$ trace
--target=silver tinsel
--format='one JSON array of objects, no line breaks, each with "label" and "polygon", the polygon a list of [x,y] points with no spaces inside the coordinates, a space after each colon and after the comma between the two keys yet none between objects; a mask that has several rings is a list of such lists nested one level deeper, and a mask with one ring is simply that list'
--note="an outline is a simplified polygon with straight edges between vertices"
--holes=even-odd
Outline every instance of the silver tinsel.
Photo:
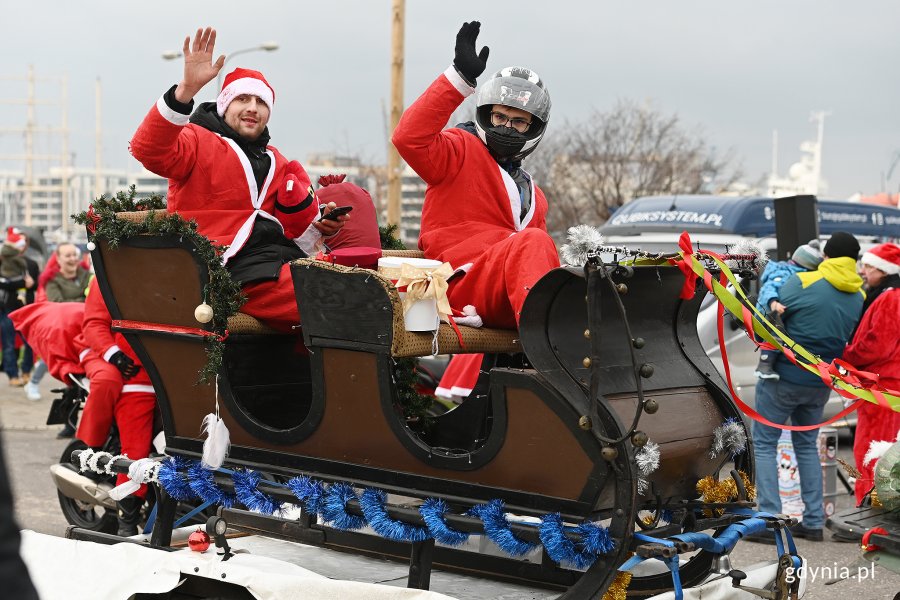
[{"label": "silver tinsel", "polygon": [[709,456],[712,460],[724,452],[726,452],[733,457],[745,451],[747,443],[747,438],[746,431],[741,423],[732,418],[728,418],[725,422],[714,430],[713,435],[714,438]]},{"label": "silver tinsel", "polygon": [[[748,255],[752,254],[757,256],[756,269],[758,273],[762,273],[769,259],[767,254],[757,240],[745,238],[728,248],[729,254],[739,254]],[[736,260],[726,260],[725,262],[731,270],[739,267]]]},{"label": "silver tinsel", "polygon": [[635,455],[635,459],[639,470],[642,476],[646,478],[659,468],[660,460],[660,452],[659,445],[649,440],[645,445],[638,450]]},{"label": "silver tinsel", "polygon": [[561,251],[563,262],[570,266],[582,266],[588,261],[588,254],[603,245],[603,236],[595,227],[588,225],[578,225],[569,228],[567,238],[569,243],[562,246]]},{"label": "silver tinsel", "polygon": [[650,486],[648,481],[642,477],[638,477],[637,490],[639,495],[645,495],[649,492]]}]

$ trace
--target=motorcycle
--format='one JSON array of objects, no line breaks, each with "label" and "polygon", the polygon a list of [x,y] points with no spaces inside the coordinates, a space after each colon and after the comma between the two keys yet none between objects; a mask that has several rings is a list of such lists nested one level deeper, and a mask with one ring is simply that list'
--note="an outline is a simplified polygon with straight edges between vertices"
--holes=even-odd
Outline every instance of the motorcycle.
[{"label": "motorcycle", "polygon": [[[116,476],[89,471],[82,473],[72,462],[73,452],[89,448],[81,439],[73,438],[63,451],[58,464],[50,465],[50,473],[56,488],[61,511],[67,522],[76,527],[102,533],[116,534],[118,528],[117,503],[108,494],[116,486]],[[79,415],[87,400],[89,389],[89,381],[72,376],[70,385],[50,391],[55,395],[48,414],[47,425],[63,425],[75,432]],[[214,513],[214,509],[206,508],[197,512],[198,503],[180,502],[176,509],[177,520],[185,519],[179,525],[202,525]],[[148,492],[141,510],[140,530],[148,533],[153,524],[158,490],[157,486],[148,486]],[[121,450],[117,426],[113,423],[109,435],[99,450],[116,456]],[[157,439],[163,437],[159,435],[154,440],[155,455],[152,451],[150,457],[163,455],[164,443]],[[154,425],[154,432],[161,432],[161,426]]]}]

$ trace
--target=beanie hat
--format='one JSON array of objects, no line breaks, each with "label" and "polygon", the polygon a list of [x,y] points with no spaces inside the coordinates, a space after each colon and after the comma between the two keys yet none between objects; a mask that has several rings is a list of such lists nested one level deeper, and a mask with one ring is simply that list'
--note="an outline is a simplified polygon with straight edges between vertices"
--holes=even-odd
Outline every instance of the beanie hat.
[{"label": "beanie hat", "polygon": [[20,230],[14,227],[7,227],[7,235],[4,244],[15,248],[20,251],[25,249],[27,245],[27,240]]},{"label": "beanie hat", "polygon": [[272,112],[275,96],[274,91],[260,72],[241,68],[237,68],[230,73],[225,78],[223,87],[216,100],[217,113],[221,118],[233,99],[240,95],[245,94],[256,96],[262,100]]},{"label": "beanie hat", "polygon": [[808,244],[804,244],[797,248],[790,257],[793,262],[809,270],[815,270],[819,264],[823,259],[822,255],[819,250]]},{"label": "beanie hat", "polygon": [[861,261],[862,263],[876,268],[889,275],[900,273],[900,247],[891,243],[885,243],[873,247],[863,254]]},{"label": "beanie hat", "polygon": [[823,250],[823,254],[829,258],[833,258],[848,257],[857,260],[859,255],[860,247],[858,242],[854,236],[847,232],[839,231],[833,234],[826,243]]}]

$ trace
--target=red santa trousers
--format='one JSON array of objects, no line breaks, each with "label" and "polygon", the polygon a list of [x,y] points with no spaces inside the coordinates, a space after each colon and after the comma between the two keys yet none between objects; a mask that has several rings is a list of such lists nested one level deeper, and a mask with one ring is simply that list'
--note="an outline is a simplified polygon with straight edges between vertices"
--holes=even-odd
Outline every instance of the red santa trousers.
[{"label": "red santa trousers", "polygon": [[549,271],[560,265],[555,243],[545,231],[535,228],[526,228],[491,246],[476,259],[466,275],[452,283],[448,295],[452,307],[460,309],[466,305],[473,305],[487,327],[516,329],[524,301],[532,286]]},{"label": "red santa trousers", "polygon": [[90,351],[82,358],[81,363],[90,382],[90,391],[75,436],[91,447],[98,448],[104,444],[110,432],[115,412],[115,408],[117,401],[122,394],[123,384],[122,375],[116,367],[105,361],[96,352]]},{"label": "red santa trousers", "polygon": [[[114,410],[115,418],[118,427],[121,446],[121,453],[127,455],[129,459],[136,460],[148,457],[151,446],[153,433],[153,425],[156,403],[156,397],[154,393],[145,391],[127,391],[130,386],[126,384],[123,392],[116,401]],[[119,473],[117,477],[116,486],[129,481],[127,473]],[[142,485],[134,495],[138,497],[144,497],[146,493],[146,485]]]}]

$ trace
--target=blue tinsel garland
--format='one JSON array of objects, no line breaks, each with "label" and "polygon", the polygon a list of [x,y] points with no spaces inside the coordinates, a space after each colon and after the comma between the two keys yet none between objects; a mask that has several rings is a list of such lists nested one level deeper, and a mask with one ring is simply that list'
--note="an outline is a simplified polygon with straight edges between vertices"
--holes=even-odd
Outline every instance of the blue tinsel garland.
[{"label": "blue tinsel garland", "polygon": [[326,523],[331,523],[335,528],[345,530],[353,530],[361,528],[366,525],[366,517],[349,514],[346,510],[347,502],[358,499],[352,487],[344,483],[335,483],[330,486],[325,495],[321,511],[322,517]]},{"label": "blue tinsel garland", "polygon": [[576,548],[576,544],[565,535],[565,529],[560,513],[555,513],[542,516],[539,532],[541,541],[550,558],[559,563],[568,563],[573,564],[580,569],[585,569],[593,564],[597,556],[595,552],[588,550],[583,538],[581,551]]},{"label": "blue tinsel garland", "polygon": [[188,469],[190,487],[194,492],[198,496],[204,501],[229,508],[233,507],[237,497],[231,493],[224,492],[214,483],[214,471],[203,468],[199,461],[194,461]]},{"label": "blue tinsel garland", "polygon": [[582,523],[575,528],[581,537],[581,541],[582,545],[586,551],[596,554],[605,554],[611,552],[615,549],[615,542],[610,536],[608,529],[595,523]]},{"label": "blue tinsel garland", "polygon": [[375,532],[386,538],[398,541],[421,542],[431,537],[427,528],[413,525],[392,519],[385,510],[384,505],[387,500],[387,494],[381,489],[366,488],[359,499],[362,511],[369,524]]},{"label": "blue tinsel garland", "polygon": [[444,544],[455,546],[463,543],[468,540],[470,534],[452,529],[448,527],[444,519],[444,515],[448,512],[448,506],[443,500],[434,498],[428,498],[419,510],[432,536],[437,541]]},{"label": "blue tinsel garland", "polygon": [[306,511],[313,514],[317,514],[321,513],[325,494],[323,483],[304,475],[290,479],[287,483],[287,486],[291,491],[303,504]]},{"label": "blue tinsel garland", "polygon": [[513,556],[521,556],[536,548],[536,544],[519,539],[512,532],[508,521],[504,513],[502,500],[493,500],[486,504],[477,505],[471,508],[467,513],[478,517],[483,521],[485,534],[499,547],[505,552]]},{"label": "blue tinsel garland", "polygon": [[238,500],[251,511],[256,511],[265,514],[280,514],[282,509],[282,503],[269,495],[262,492],[258,489],[258,484],[261,478],[261,474],[256,471],[234,471],[233,477],[235,493]]},{"label": "blue tinsel garland", "polygon": [[187,470],[190,465],[188,460],[179,456],[174,456],[162,462],[159,469],[158,476],[158,480],[169,496],[179,501],[190,501],[198,497],[192,489],[186,475],[183,471]]},{"label": "blue tinsel garland", "polygon": [[[449,508],[442,499],[428,498],[419,510],[427,527],[416,526],[391,519],[384,508],[387,496],[383,490],[367,488],[359,499],[351,486],[341,482],[328,485],[307,476],[298,476],[283,484],[267,483],[287,488],[303,503],[306,511],[321,515],[324,521],[339,529],[359,529],[368,523],[376,532],[390,539],[408,541],[423,541],[431,537],[444,544],[457,545],[467,540],[470,534],[449,528],[444,518]],[[190,461],[180,457],[174,457],[161,465],[158,481],[174,499],[189,500],[198,496],[205,501],[230,507],[238,500],[248,508],[266,514],[273,514],[281,509],[282,503],[258,490],[262,474],[252,471],[219,470],[233,478],[235,494],[223,492],[215,483],[213,471],[203,468],[198,461]],[[581,540],[575,544],[565,536],[561,517],[557,514],[544,516],[540,528],[541,539],[550,556],[558,562],[570,562],[581,568],[589,566],[598,555],[610,552],[616,546],[606,528],[594,523],[584,523],[574,528]],[[474,506],[466,513],[482,520],[485,535],[507,553],[519,557],[538,546],[518,538],[512,532],[501,500],[493,500],[489,503]],[[347,513],[346,506],[351,499],[359,501],[364,517]]]}]

